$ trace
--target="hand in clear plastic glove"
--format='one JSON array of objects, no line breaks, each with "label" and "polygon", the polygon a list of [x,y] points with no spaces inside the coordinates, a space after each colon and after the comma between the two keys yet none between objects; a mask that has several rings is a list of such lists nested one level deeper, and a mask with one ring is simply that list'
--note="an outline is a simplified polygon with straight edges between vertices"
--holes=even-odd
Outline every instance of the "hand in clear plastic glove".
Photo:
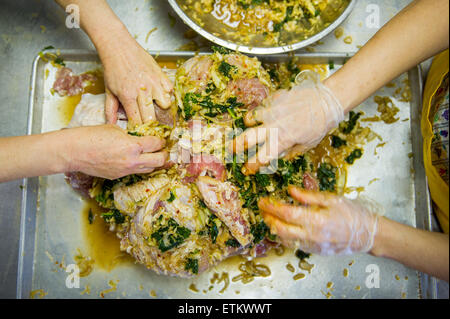
[{"label": "hand in clear plastic glove", "polygon": [[284,245],[288,247],[298,248],[306,252],[325,256],[336,255],[345,255],[362,252],[368,252],[372,249],[378,225],[378,215],[374,213],[370,203],[365,204],[329,193],[306,191],[296,187],[289,186],[289,194],[304,206],[284,204],[269,198],[261,198],[258,204],[265,222],[270,228],[272,233],[278,235]]},{"label": "hand in clear plastic glove", "polygon": [[106,101],[105,109],[107,122],[113,124],[117,122],[117,112],[120,100],[125,110],[131,127],[154,120],[156,119],[153,101],[155,100],[160,107],[166,109],[171,106],[173,85],[150,54],[143,49],[134,39],[130,38],[119,42],[108,49],[107,53],[102,56],[102,62],[105,69]]},{"label": "hand in clear plastic glove", "polygon": [[131,174],[152,172],[154,168],[164,166],[169,154],[165,151],[160,151],[165,145],[165,140],[154,136],[138,137],[129,135],[126,131],[114,125],[101,125],[69,129],[61,131],[64,135],[64,146],[59,155],[67,165],[66,172],[81,172],[88,175],[111,179],[119,178]]},{"label": "hand in clear plastic glove", "polygon": [[290,90],[279,90],[263,102],[263,105],[246,114],[244,121],[248,127],[262,124],[247,130],[235,139],[233,146],[234,152],[238,153],[244,150],[264,143],[258,150],[258,154],[248,160],[245,166],[245,174],[255,174],[261,166],[267,166],[271,160],[281,156],[289,158],[302,153],[316,146],[330,130],[336,127],[344,118],[344,111],[340,103],[330,90],[320,82],[320,76],[312,71],[307,70],[300,73],[297,77],[295,86]]}]

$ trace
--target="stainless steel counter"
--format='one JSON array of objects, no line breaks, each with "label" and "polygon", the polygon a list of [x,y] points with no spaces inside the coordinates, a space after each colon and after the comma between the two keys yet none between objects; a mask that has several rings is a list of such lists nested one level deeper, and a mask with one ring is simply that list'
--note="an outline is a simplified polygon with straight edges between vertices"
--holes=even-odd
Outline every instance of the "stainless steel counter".
[{"label": "stainless steel counter", "polygon": [[[2,116],[0,116],[0,136],[24,135],[26,131],[29,85],[33,58],[43,48],[49,45],[63,49],[94,49],[87,36],[81,30],[65,28],[65,13],[52,0],[1,0],[0,5],[0,50],[2,57],[0,65],[0,108]],[[182,35],[188,30],[178,18],[173,22],[175,15],[165,0],[110,0],[109,3],[141,45],[148,49],[157,50],[174,50],[191,41]],[[16,293],[16,284],[21,197],[20,181],[0,184],[0,298],[14,298]],[[368,28],[365,22],[368,15],[367,6],[371,3],[380,6],[380,24],[382,25],[391,18],[402,8],[408,4],[410,0],[380,1],[358,0],[355,10],[344,24],[345,36],[337,40],[332,33],[319,44],[313,47],[314,51],[331,52],[357,52],[357,46],[364,44],[377,30]],[[349,35],[353,37],[352,45],[344,43],[343,38]],[[193,40],[206,47],[205,41],[197,37]],[[159,28],[146,39],[149,31],[155,27]]]}]

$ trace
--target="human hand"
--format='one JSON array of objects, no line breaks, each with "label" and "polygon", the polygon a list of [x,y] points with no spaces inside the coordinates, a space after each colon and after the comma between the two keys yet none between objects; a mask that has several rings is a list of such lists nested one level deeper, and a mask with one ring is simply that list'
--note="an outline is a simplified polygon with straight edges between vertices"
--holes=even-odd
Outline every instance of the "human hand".
[{"label": "human hand", "polygon": [[156,168],[164,165],[168,157],[167,151],[160,151],[165,145],[165,140],[153,136],[139,137],[129,135],[126,131],[114,125],[102,125],[98,126],[83,127],[63,130],[64,136],[60,138],[62,145],[60,154],[63,158],[66,165],[65,172],[81,172],[88,175],[111,179],[119,178],[130,174],[145,173],[150,173]]},{"label": "human hand", "polygon": [[166,109],[170,107],[172,100],[171,94],[173,89],[173,85],[150,54],[145,51],[137,42],[126,33],[115,42],[100,50],[100,55],[104,68],[106,95],[106,102],[105,106],[106,118],[108,123],[115,124],[117,120],[117,112],[120,101],[123,106],[128,117],[130,127],[154,120],[156,119],[153,100],[162,108]]},{"label": "human hand", "polygon": [[344,111],[339,102],[330,90],[321,83],[318,75],[311,71],[303,71],[297,77],[296,81],[297,85],[290,90],[280,90],[264,101],[263,105],[246,114],[244,121],[246,126],[250,127],[260,124],[262,125],[247,130],[235,139],[233,144],[234,152],[242,151],[265,142],[259,147],[258,154],[245,164],[246,174],[255,174],[261,166],[268,165],[271,160],[279,156],[293,157],[316,146],[332,128],[336,127],[344,118]]},{"label": "human hand", "polygon": [[293,198],[302,204],[303,206],[284,204],[269,198],[259,199],[258,206],[265,221],[270,228],[272,233],[278,235],[284,246],[298,248],[306,252],[322,255],[343,255],[361,252],[368,252],[372,249],[378,225],[378,215],[369,207],[359,202],[327,193],[307,191],[290,185],[289,193]]}]

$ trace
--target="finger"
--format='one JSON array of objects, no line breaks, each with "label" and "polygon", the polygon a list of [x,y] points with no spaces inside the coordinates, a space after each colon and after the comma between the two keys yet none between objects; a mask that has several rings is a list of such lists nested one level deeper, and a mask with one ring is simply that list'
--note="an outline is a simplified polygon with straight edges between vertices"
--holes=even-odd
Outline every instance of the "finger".
[{"label": "finger", "polygon": [[142,168],[137,168],[133,174],[147,174],[152,173],[155,169],[156,168],[150,167],[151,168],[144,167],[140,167]]},{"label": "finger", "polygon": [[323,207],[328,206],[330,202],[334,197],[334,195],[324,192],[313,191],[309,191],[290,185],[288,188],[288,192],[294,199],[303,204],[310,205],[314,205]]},{"label": "finger", "polygon": [[268,166],[272,160],[278,158],[278,147],[277,143],[271,143],[270,141],[266,141],[266,143],[259,148],[257,154],[248,159],[248,160],[244,165],[247,175],[252,175],[259,171],[260,167]]},{"label": "finger", "polygon": [[308,149],[308,148],[302,145],[298,144],[287,150],[287,151],[286,155],[283,158],[287,160],[291,160],[300,155],[303,155]]},{"label": "finger", "polygon": [[233,153],[239,153],[265,141],[267,136],[267,129],[260,127],[252,128],[248,129],[240,135],[233,140]]},{"label": "finger", "polygon": [[265,222],[269,226],[271,234],[276,234],[283,241],[302,241],[302,239],[306,237],[306,231],[302,227],[295,225],[290,224],[283,221],[268,213],[262,212],[262,216]]},{"label": "finger", "polygon": [[167,151],[161,151],[163,152],[153,153],[144,153],[139,156],[138,163],[138,168],[142,169],[147,168],[155,168],[164,166],[167,160],[169,155]]},{"label": "finger", "polygon": [[262,107],[258,107],[248,112],[247,113],[244,118],[244,124],[248,127],[252,127],[261,124],[263,124],[263,115],[265,111],[266,110]]},{"label": "finger", "polygon": [[129,127],[133,128],[137,125],[143,124],[142,123],[139,107],[137,102],[137,98],[120,98],[120,100],[123,106],[128,118],[128,121]]},{"label": "finger", "polygon": [[109,124],[116,124],[118,118],[117,113],[119,106],[119,102],[117,98],[107,89],[106,90],[105,113],[106,119],[106,123]]},{"label": "finger", "polygon": [[163,87],[164,90],[168,93],[172,92],[174,87],[173,83],[172,82],[167,75],[163,72],[163,75],[161,77],[161,83]]},{"label": "finger", "polygon": [[154,88],[153,97],[157,103],[161,108],[166,109],[170,107],[172,103],[172,97],[170,93],[173,90],[168,90],[163,86],[164,79],[161,79],[161,85],[155,89]]},{"label": "finger", "polygon": [[133,137],[131,138],[135,139],[142,149],[142,153],[148,153],[158,151],[164,147],[166,143],[166,141],[165,140],[155,136],[144,136],[142,137]]},{"label": "finger", "polygon": [[287,204],[282,203],[270,198],[261,198],[258,202],[258,206],[261,211],[268,213],[290,224],[297,225],[297,226],[302,225],[305,223],[307,216],[311,210],[311,208],[304,207]]},{"label": "finger", "polygon": [[156,120],[155,109],[154,109],[152,93],[151,89],[149,89],[141,88],[139,91],[137,100],[137,104],[138,104],[141,117],[143,123],[147,123]]}]

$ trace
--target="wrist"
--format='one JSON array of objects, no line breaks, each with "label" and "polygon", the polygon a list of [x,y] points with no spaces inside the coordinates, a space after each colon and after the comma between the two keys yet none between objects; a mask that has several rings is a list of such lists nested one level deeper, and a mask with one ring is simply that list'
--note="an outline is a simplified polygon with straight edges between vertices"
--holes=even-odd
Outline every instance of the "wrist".
[{"label": "wrist", "polygon": [[389,244],[393,239],[390,237],[394,234],[392,230],[392,221],[384,217],[380,216],[378,219],[378,223],[376,232],[374,238],[373,246],[369,253],[374,256],[379,257],[384,257],[388,258],[392,256],[390,256],[389,248]]},{"label": "wrist", "polygon": [[[81,22],[81,26],[93,43],[100,55],[105,54],[111,50],[117,50],[120,48],[126,47],[129,43],[122,43],[127,40],[134,40],[129,33],[127,29],[109,6],[104,0],[98,1],[99,0],[80,2]],[[116,52],[111,52],[109,53],[113,54]]]},{"label": "wrist", "polygon": [[116,21],[115,25],[109,25],[107,29],[101,29],[93,35],[89,35],[96,48],[99,55],[102,61],[107,58],[115,56],[119,51],[129,47],[135,44],[135,40],[131,36],[126,28],[120,21]]},{"label": "wrist", "polygon": [[344,114],[346,114],[354,107],[351,102],[352,96],[346,93],[349,91],[344,87],[341,86],[341,83],[345,83],[340,80],[338,75],[337,73],[335,74],[324,81],[323,84],[329,89],[340,104],[343,110]]},{"label": "wrist", "polygon": [[62,130],[46,134],[46,138],[44,142],[50,149],[48,152],[50,160],[49,166],[53,174],[62,173],[73,171],[76,171],[73,154],[73,146],[74,148],[72,137],[71,139],[70,129],[64,129]]}]

